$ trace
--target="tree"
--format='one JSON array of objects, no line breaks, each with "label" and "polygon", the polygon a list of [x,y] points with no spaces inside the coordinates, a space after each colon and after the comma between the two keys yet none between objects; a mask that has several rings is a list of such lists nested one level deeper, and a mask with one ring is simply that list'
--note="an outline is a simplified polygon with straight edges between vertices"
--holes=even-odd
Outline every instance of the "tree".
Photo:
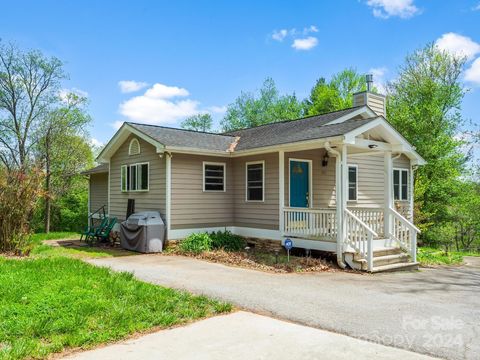
[{"label": "tree", "polygon": [[211,131],[213,122],[211,115],[207,113],[203,114],[198,114],[191,116],[186,119],[181,123],[181,127],[188,130],[201,131],[205,132],[210,131]]},{"label": "tree", "polygon": [[304,102],[304,108],[306,115],[315,115],[339,110],[351,107],[353,103],[353,93],[366,90],[366,82],[365,77],[352,68],[348,68],[334,75],[328,83],[326,82],[325,78],[318,79],[315,85],[312,89],[309,96]]},{"label": "tree", "polygon": [[[427,161],[427,165],[420,167],[415,173],[415,195],[417,221],[424,231],[423,238],[428,241],[438,237],[440,228],[451,229],[452,218],[449,211],[455,202],[455,184],[463,173],[467,159],[461,148],[466,142],[457,139],[455,135],[461,131],[463,121],[460,111],[465,92],[460,81],[460,77],[465,61],[440,50],[432,44],[407,56],[404,65],[400,68],[398,79],[388,85],[387,115],[390,122],[415,146],[417,150]],[[450,230],[443,236],[451,238]]]},{"label": "tree", "polygon": [[59,107],[50,111],[39,128],[40,137],[37,148],[39,157],[44,165],[45,171],[45,198],[44,229],[47,234],[50,230],[51,210],[52,200],[68,192],[74,177],[78,175],[80,171],[93,162],[91,149],[86,139],[86,127],[90,122],[90,117],[85,111],[86,98],[71,92],[61,96]]},{"label": "tree", "polygon": [[229,131],[251,127],[286,120],[296,119],[302,116],[302,106],[294,94],[290,95],[280,95],[272,78],[266,78],[258,94],[243,91],[240,95],[232,104],[228,105],[226,114],[221,124],[224,131]]},{"label": "tree", "polygon": [[47,58],[37,51],[22,52],[13,45],[4,45],[0,42],[0,160],[8,169],[24,167],[30,159],[30,155],[38,140],[38,128],[44,118],[45,114],[49,112],[51,104],[57,100],[60,87],[60,81],[66,77],[62,68],[62,62],[56,58]]}]

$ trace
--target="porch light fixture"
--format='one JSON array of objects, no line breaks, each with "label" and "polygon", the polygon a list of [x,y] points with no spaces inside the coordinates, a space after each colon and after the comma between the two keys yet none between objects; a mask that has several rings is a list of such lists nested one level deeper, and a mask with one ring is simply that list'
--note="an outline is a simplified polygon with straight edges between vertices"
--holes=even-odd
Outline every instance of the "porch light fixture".
[{"label": "porch light fixture", "polygon": [[328,152],[326,152],[322,159],[322,167],[327,167],[329,158]]},{"label": "porch light fixture", "polygon": [[371,144],[367,146],[371,149],[374,149],[378,147],[379,146],[375,144]]}]

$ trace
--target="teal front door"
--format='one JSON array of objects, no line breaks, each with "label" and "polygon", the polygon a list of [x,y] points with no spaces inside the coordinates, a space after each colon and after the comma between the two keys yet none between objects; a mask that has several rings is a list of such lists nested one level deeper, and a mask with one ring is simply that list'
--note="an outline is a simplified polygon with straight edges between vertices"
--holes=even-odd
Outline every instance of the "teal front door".
[{"label": "teal front door", "polygon": [[290,207],[309,207],[309,163],[305,161],[298,161],[290,160]]}]

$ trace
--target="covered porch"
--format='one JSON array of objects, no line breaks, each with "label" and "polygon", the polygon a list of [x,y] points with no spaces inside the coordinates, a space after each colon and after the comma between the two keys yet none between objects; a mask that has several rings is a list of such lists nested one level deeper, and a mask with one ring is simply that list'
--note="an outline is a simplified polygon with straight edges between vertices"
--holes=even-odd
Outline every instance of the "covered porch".
[{"label": "covered porch", "polygon": [[410,262],[416,263],[416,238],[419,231],[413,224],[413,172],[417,161],[399,144],[376,128],[353,136],[342,141],[325,141],[314,148],[299,148],[295,151],[279,151],[279,206],[279,228],[282,238],[291,238],[297,247],[335,252],[344,258],[349,255],[362,263],[360,268],[371,271],[374,269],[375,251],[398,249],[409,256]]}]

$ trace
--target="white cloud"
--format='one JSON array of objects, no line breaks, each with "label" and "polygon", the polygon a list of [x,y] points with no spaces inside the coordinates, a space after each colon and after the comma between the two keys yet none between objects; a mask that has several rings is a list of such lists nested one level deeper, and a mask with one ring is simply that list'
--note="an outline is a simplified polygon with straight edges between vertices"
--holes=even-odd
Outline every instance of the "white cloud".
[{"label": "white cloud", "polygon": [[480,11],[480,3],[478,3],[478,4],[473,7],[472,6],[472,11]]},{"label": "white cloud", "polygon": [[273,39],[280,42],[283,41],[288,34],[288,30],[286,29],[283,29],[279,30],[275,30],[272,34],[272,39]]},{"label": "white cloud", "polygon": [[[226,107],[212,106],[202,109],[199,102],[195,100],[187,98],[190,94],[185,88],[170,86],[159,83],[155,83],[152,87],[148,88],[143,95],[136,96],[129,99],[120,104],[119,109],[120,114],[132,121],[156,125],[166,125],[173,126],[177,125],[178,121],[195,114],[202,113],[213,113],[218,114],[226,111]],[[122,125],[123,121],[118,120],[111,125],[117,129]]]},{"label": "white cloud", "polygon": [[208,111],[206,112],[217,114],[224,114],[227,110],[227,106],[211,106],[206,109]]},{"label": "white cloud", "polygon": [[147,97],[159,99],[165,99],[177,97],[184,97],[189,95],[189,93],[186,89],[173,86],[168,86],[160,83],[156,83],[150,88],[145,92],[145,96]]},{"label": "white cloud", "polygon": [[420,13],[420,9],[415,6],[413,0],[368,0],[367,5],[372,8],[373,14],[376,17],[386,19],[395,16],[405,19],[410,18]]},{"label": "white cloud", "polygon": [[474,84],[480,86],[480,57],[478,58],[477,58],[465,72],[465,80]]},{"label": "white cloud", "polygon": [[99,140],[95,138],[91,138],[90,140],[90,144],[95,147],[101,147],[105,144]]},{"label": "white cloud", "polygon": [[314,37],[311,36],[306,38],[295,39],[292,44],[292,47],[297,50],[310,50],[316,46],[318,45],[318,39]]},{"label": "white cloud", "polygon": [[309,26],[311,27],[304,28],[303,32],[304,34],[313,33],[317,33],[319,31],[317,27],[314,25]]},{"label": "white cloud", "polygon": [[466,57],[470,61],[476,54],[480,53],[480,44],[477,43],[470,38],[462,35],[450,32],[442,35],[436,42],[436,46],[442,50],[446,51],[456,56],[462,57]]},{"label": "white cloud", "polygon": [[385,76],[388,71],[389,70],[385,67],[380,67],[376,68],[370,68],[369,73],[373,75],[374,86],[376,87],[381,94],[385,94],[386,92],[386,86],[385,88],[386,81]]},{"label": "white cloud", "polygon": [[129,93],[138,91],[148,86],[148,83],[144,82],[139,82],[132,80],[123,80],[118,82],[118,85],[122,93]]}]

